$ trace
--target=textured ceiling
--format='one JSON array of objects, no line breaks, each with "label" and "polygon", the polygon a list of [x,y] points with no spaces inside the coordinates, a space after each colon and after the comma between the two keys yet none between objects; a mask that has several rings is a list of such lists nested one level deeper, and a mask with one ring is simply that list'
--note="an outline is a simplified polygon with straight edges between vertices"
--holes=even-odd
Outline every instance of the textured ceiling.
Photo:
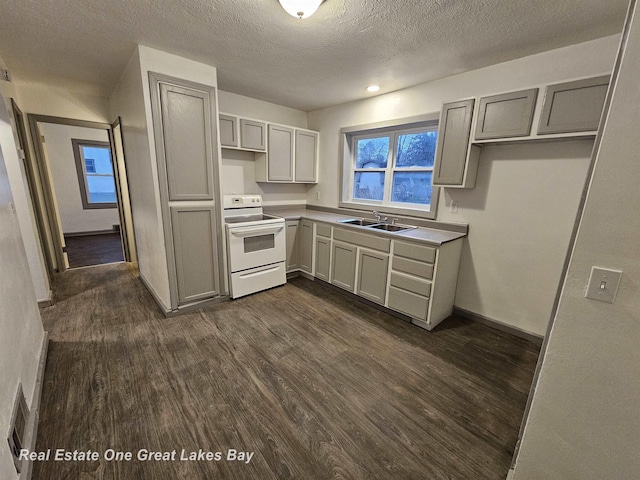
[{"label": "textured ceiling", "polygon": [[15,80],[43,83],[94,95],[109,96],[135,47],[139,43],[218,67],[218,81],[221,89],[308,111],[369,96],[364,88],[371,83],[379,84],[383,93],[519,57],[620,32],[629,0],[326,0],[312,18],[299,20],[290,16],[273,0],[0,0],[0,52]]}]

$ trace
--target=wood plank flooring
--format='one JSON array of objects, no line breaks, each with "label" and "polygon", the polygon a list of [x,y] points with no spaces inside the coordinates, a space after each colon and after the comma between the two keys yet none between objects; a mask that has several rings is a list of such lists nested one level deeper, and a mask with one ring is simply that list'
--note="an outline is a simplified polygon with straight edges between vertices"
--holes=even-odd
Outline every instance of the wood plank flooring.
[{"label": "wood plank flooring", "polygon": [[[174,318],[164,318],[139,280],[125,263],[65,272],[54,281],[56,303],[42,312],[51,339],[40,416],[37,449],[96,450],[101,456],[109,449],[134,452],[132,461],[35,462],[34,480],[85,479],[258,479],[422,479],[499,480],[506,478],[538,353],[537,345],[476,323],[453,317],[429,333],[301,277],[278,288]],[[178,451],[176,460],[144,462],[134,459],[139,450]],[[224,453],[223,460],[179,461],[182,448],[188,451],[205,450]],[[250,462],[226,461],[227,450],[255,452]]]},{"label": "wood plank flooring", "polygon": [[111,263],[124,261],[121,238],[119,233],[108,233],[104,234],[71,236],[66,236],[65,241],[70,268],[73,268]]}]

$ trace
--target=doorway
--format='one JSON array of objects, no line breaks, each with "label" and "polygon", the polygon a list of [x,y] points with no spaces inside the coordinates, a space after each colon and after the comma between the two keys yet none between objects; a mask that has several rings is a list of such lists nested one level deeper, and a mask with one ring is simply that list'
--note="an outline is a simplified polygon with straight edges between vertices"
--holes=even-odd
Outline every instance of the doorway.
[{"label": "doorway", "polygon": [[[126,178],[126,171],[121,141],[117,144],[111,125],[107,124],[28,114],[29,123],[35,155],[34,167],[37,171],[43,193],[44,213],[50,236],[45,252],[56,272],[63,272],[68,269],[119,262],[135,262],[135,243],[132,233],[132,222]],[[122,193],[123,189],[127,194],[124,200]]]}]

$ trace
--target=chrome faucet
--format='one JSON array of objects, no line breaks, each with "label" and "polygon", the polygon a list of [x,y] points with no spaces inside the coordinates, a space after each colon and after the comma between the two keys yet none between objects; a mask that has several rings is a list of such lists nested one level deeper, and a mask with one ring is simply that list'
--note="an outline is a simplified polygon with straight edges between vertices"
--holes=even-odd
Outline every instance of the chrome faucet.
[{"label": "chrome faucet", "polygon": [[394,217],[391,222],[392,225],[397,224],[395,223],[399,221],[399,218],[398,217]]},{"label": "chrome faucet", "polygon": [[388,218],[389,217],[383,217],[379,212],[375,211],[372,212],[377,222],[387,222]]}]

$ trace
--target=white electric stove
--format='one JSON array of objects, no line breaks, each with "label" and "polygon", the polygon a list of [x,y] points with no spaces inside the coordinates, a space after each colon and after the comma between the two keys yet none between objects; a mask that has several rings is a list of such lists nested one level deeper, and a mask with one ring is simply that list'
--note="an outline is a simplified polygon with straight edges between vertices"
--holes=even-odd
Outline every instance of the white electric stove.
[{"label": "white electric stove", "polygon": [[228,251],[228,264],[230,275],[230,298],[237,298],[270,288],[286,284],[286,244],[285,219],[263,213],[261,195],[225,195],[223,199],[224,203],[224,214]]}]

